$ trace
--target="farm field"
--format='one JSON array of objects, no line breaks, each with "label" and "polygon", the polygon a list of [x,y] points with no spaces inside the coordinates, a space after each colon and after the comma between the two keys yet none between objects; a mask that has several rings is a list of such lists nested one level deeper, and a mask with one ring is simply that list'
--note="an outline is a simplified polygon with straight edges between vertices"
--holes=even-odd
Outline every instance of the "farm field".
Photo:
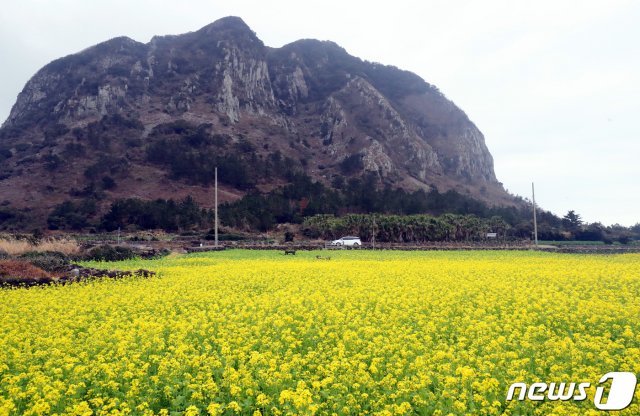
[{"label": "farm field", "polygon": [[[423,415],[554,415],[600,414],[592,403],[599,377],[614,370],[640,374],[640,254],[607,255],[576,255],[533,252],[485,251],[410,252],[392,251],[312,251],[284,257],[281,252],[232,250],[170,257],[157,260],[108,263],[99,266],[123,269],[143,268],[158,271],[157,277],[94,281],[69,285],[0,290],[0,415],[154,415],[418,414]],[[506,401],[507,390],[513,382],[590,382],[585,401]],[[631,406],[615,414],[640,415],[640,392],[638,388]]]}]

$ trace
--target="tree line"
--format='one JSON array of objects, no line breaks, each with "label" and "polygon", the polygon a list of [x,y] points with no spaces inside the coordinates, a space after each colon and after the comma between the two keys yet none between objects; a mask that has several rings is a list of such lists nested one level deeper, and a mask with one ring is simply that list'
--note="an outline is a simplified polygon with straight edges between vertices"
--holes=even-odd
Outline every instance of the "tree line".
[{"label": "tree line", "polygon": [[306,218],[302,226],[303,234],[311,238],[334,239],[346,235],[356,235],[367,241],[371,241],[375,235],[375,241],[401,243],[420,243],[432,241],[468,241],[485,239],[489,232],[496,233],[496,238],[501,239],[506,238],[511,226],[500,217],[482,218],[472,214],[468,215],[446,214],[439,216],[434,216],[426,214],[406,215],[349,214],[339,217],[328,215],[318,215]]},{"label": "tree line", "polygon": [[[403,242],[475,240],[490,232],[496,232],[501,238],[520,239],[533,239],[533,225],[530,208],[523,202],[520,206],[502,207],[489,207],[479,201],[453,191],[441,193],[437,190],[408,192],[401,189],[376,188],[369,178],[355,178],[335,184],[330,188],[301,173],[288,173],[289,184],[267,193],[251,192],[235,202],[222,204],[219,209],[220,223],[225,226],[249,232],[270,230],[282,223],[300,224],[308,237],[331,238],[346,234],[356,234],[366,239],[371,239],[371,222],[375,215],[378,228],[376,238],[380,241]],[[129,198],[114,201],[104,215],[98,216],[96,201],[90,196],[78,201],[66,201],[53,209],[48,218],[49,229],[83,230],[90,227],[102,230],[127,229],[161,229],[170,232],[211,228],[213,222],[213,211],[199,207],[191,197],[179,201],[158,199],[150,201]],[[606,226],[599,223],[586,224],[575,211],[570,211],[562,218],[541,209],[538,213],[538,236],[540,240],[572,240],[628,243],[640,239],[640,223],[632,227]],[[15,224],[20,218],[17,212],[0,208],[0,223]]]},{"label": "tree line", "polygon": [[80,230],[92,228],[108,231],[113,231],[119,229],[138,229],[142,230],[161,229],[169,232],[173,232],[211,227],[213,220],[213,214],[211,210],[203,209],[189,196],[180,201],[158,199],[149,201],[133,198],[119,199],[113,202],[107,212],[101,216],[97,216],[96,204],[90,200],[85,200],[78,202],[66,201],[54,208],[48,218],[48,228],[55,230]]}]

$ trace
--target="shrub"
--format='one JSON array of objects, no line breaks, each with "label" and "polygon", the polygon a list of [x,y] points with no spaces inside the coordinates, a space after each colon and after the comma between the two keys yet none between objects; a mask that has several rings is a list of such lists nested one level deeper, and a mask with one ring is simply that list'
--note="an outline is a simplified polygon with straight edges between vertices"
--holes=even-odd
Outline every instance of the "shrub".
[{"label": "shrub", "polygon": [[24,152],[25,151],[31,147],[31,144],[27,143],[19,143],[15,145],[15,149],[20,152]]},{"label": "shrub", "polygon": [[184,230],[210,223],[210,212],[204,210],[199,207],[193,198],[189,196],[180,201],[158,199],[154,201],[145,201],[133,198],[115,200],[108,211],[102,218],[100,226],[108,231],[113,231],[119,228],[124,228],[130,225],[134,225],[140,229],[162,229],[168,231]]},{"label": "shrub", "polygon": [[86,260],[103,261],[118,261],[131,259],[135,257],[135,253],[132,249],[125,247],[119,246],[101,245],[90,250],[85,258]]},{"label": "shrub", "polygon": [[64,145],[63,152],[64,156],[69,157],[67,158],[79,157],[85,154],[85,150],[84,146],[80,143],[67,143]]},{"label": "shrub", "polygon": [[0,148],[0,161],[4,161],[4,160],[9,158],[13,156],[13,154],[11,150],[7,148]]},{"label": "shrub", "polygon": [[47,219],[48,228],[52,230],[63,229],[70,229],[79,230],[88,226],[89,224],[88,217],[92,215],[96,212],[96,205],[94,199],[86,199],[77,203],[72,201],[68,200],[54,207]]},{"label": "shrub", "polygon": [[294,240],[294,233],[288,230],[284,232],[284,241],[287,242],[293,242]]},{"label": "shrub", "polygon": [[41,163],[43,163],[46,169],[50,171],[54,171],[60,167],[63,161],[62,160],[57,154],[49,153],[41,158]]},{"label": "shrub", "polygon": [[116,187],[116,183],[114,179],[112,177],[108,176],[104,176],[102,179],[102,188],[106,190],[110,190]]},{"label": "shrub", "polygon": [[50,141],[66,134],[70,131],[68,127],[63,124],[57,123],[47,128],[44,132],[45,141]]},{"label": "shrub", "polygon": [[359,154],[354,154],[347,157],[342,161],[341,161],[339,165],[341,170],[343,174],[350,175],[356,173],[360,171],[364,168],[363,159],[362,155],[358,153]]},{"label": "shrub", "polygon": [[128,160],[124,157],[118,157],[102,154],[95,163],[88,167],[84,172],[84,176],[89,179],[97,179],[100,175],[104,175],[105,173],[112,174],[116,174],[125,170],[128,168],[129,164]]},{"label": "shrub", "polygon": [[168,256],[171,252],[172,251],[166,248],[161,248],[161,249],[153,251],[153,252],[146,255],[141,256],[142,258],[147,259],[159,259]]},{"label": "shrub", "polygon": [[[218,238],[219,241],[241,241],[247,239],[242,235],[230,233],[219,233]],[[204,240],[208,241],[212,241],[215,240],[215,233],[213,229],[212,229],[204,236]]]},{"label": "shrub", "polygon": [[8,239],[0,240],[0,252],[4,252],[10,255],[18,256],[30,252],[58,252],[68,256],[79,253],[80,249],[78,243],[74,240],[63,239],[57,240],[43,240],[36,244],[33,243],[28,240]]},{"label": "shrub", "polygon": [[51,282],[53,280],[50,274],[43,270],[25,261],[15,260],[0,260],[0,284],[22,284],[45,283]]},{"label": "shrub", "polygon": [[69,257],[63,253],[54,251],[46,251],[42,252],[32,251],[23,254],[19,256],[19,259],[30,262],[31,264],[48,272],[53,273],[64,271],[70,263]]},{"label": "shrub", "polygon": [[629,235],[623,234],[618,237],[618,242],[619,242],[624,245],[625,245],[629,244],[632,240],[631,236]]}]

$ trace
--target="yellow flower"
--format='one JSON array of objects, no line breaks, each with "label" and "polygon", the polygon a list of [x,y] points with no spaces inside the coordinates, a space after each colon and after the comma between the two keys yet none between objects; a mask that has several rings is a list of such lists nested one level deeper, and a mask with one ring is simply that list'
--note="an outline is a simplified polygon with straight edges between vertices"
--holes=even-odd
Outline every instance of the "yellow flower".
[{"label": "yellow flower", "polygon": [[267,395],[263,393],[260,393],[256,398],[256,404],[259,406],[265,406],[269,404],[271,402],[270,401]]},{"label": "yellow flower", "polygon": [[223,410],[222,406],[218,403],[210,403],[207,408],[208,415],[215,416],[222,414]]},{"label": "yellow flower", "polygon": [[[593,386],[606,371],[640,371],[640,304],[635,301],[640,287],[640,254],[603,256],[573,255],[533,252],[394,252],[332,251],[330,261],[318,261],[312,251],[285,258],[274,252],[229,250],[224,252],[187,255],[155,260],[134,260],[107,267],[154,269],[159,278],[107,280],[27,289],[0,289],[0,416],[60,414],[115,415],[183,412],[190,415],[253,414],[336,414],[412,414],[426,408],[435,415],[462,414],[493,415],[514,411],[524,414],[597,414],[593,406],[594,389],[588,390],[589,399],[581,402],[506,402],[508,387],[515,382],[591,382]],[[623,416],[640,414],[640,389],[631,405],[618,413]]]},{"label": "yellow flower", "polygon": [[196,416],[200,414],[200,412],[199,410],[196,406],[192,405],[188,407],[187,407],[183,415],[186,416]]},{"label": "yellow flower", "polygon": [[240,413],[242,409],[240,405],[235,401],[230,401],[226,406],[226,407],[236,413]]}]

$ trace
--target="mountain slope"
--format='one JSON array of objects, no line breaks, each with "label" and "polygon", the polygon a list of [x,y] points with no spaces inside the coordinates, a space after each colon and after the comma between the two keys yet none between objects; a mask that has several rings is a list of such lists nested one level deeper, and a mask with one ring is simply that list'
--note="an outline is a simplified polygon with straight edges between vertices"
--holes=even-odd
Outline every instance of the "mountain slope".
[{"label": "mountain slope", "polygon": [[197,31],[177,36],[156,36],[147,45],[124,37],[112,39],[73,55],[57,59],[39,70],[25,86],[0,131],[0,193],[5,205],[42,215],[66,199],[94,198],[100,211],[116,198],[133,196],[145,199],[193,196],[202,206],[212,205],[211,184],[213,165],[220,168],[223,201],[236,199],[253,189],[265,191],[284,184],[291,170],[302,171],[329,186],[337,180],[374,174],[379,184],[408,189],[452,189],[498,205],[512,202],[494,175],[493,161],[480,131],[459,108],[432,86],[414,74],[393,67],[359,60],[331,41],[300,40],[279,48],[267,48],[241,19],[228,16]]}]

